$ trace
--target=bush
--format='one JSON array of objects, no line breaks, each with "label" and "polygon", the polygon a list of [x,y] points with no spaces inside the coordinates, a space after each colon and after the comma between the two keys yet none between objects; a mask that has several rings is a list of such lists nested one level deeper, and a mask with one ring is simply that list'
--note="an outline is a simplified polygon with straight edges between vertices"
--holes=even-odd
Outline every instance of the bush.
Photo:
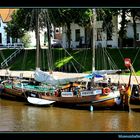
[{"label": "bush", "polygon": [[31,37],[27,32],[21,39],[22,43],[23,43],[25,48],[27,48],[32,47],[30,45],[31,41]]}]

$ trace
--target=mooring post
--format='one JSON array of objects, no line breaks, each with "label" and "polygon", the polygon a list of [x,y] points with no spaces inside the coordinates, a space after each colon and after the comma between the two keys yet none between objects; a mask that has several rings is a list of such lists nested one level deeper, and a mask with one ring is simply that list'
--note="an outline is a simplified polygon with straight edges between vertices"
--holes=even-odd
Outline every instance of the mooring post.
[{"label": "mooring post", "polygon": [[93,109],[93,105],[90,105],[90,110],[92,113]]},{"label": "mooring post", "polygon": [[125,111],[129,111],[129,97],[127,93],[125,93],[124,96],[124,106],[123,106]]}]

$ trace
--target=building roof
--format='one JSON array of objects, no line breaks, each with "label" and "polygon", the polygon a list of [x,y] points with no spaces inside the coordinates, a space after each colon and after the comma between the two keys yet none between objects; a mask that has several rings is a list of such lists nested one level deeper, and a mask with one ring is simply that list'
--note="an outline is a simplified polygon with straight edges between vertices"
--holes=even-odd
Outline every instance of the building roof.
[{"label": "building roof", "polygon": [[0,9],[0,17],[2,18],[3,22],[8,22],[12,19],[11,18],[12,13],[16,10],[14,9]]}]

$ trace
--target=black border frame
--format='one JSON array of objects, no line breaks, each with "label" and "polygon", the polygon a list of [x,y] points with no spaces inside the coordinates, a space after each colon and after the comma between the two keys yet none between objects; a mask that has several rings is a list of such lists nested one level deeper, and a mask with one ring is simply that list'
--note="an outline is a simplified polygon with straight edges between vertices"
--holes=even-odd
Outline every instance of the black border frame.
[{"label": "black border frame", "polygon": [[80,1],[76,0],[78,1],[72,0],[40,0],[42,1],[34,0],[27,1],[25,0],[26,1],[16,0],[2,0],[0,3],[0,7],[140,7],[140,1],[138,0],[84,0]]},{"label": "black border frame", "polygon": [[63,140],[89,140],[87,139],[97,140],[102,138],[102,140],[113,140],[124,139],[122,140],[129,139],[139,139],[140,137],[140,132],[2,132],[0,134],[1,138],[6,139],[11,139],[11,138],[15,140],[23,139],[26,140],[56,140],[54,139]]},{"label": "black border frame", "polygon": [[[107,140],[126,139],[132,139],[140,137],[140,132],[0,132],[0,137],[4,139],[12,139],[16,140],[23,139],[28,140],[26,139],[33,140],[45,140],[49,139],[56,140],[54,139],[65,140],[79,140],[98,139]],[[107,1],[100,0],[94,1],[96,0],[83,0],[79,2],[80,1],[69,0],[71,1],[61,0],[47,0],[37,1],[37,0],[25,2],[27,1],[24,1],[16,0],[18,1],[9,0],[11,1],[4,0],[0,2],[1,3],[0,7],[3,8],[26,8],[30,7],[47,8],[52,7],[57,8],[57,7],[61,8],[66,7],[73,7],[73,8],[77,7],[81,8],[88,7],[106,8],[104,7],[111,8],[121,8],[136,7],[140,8],[140,1],[138,0],[105,0]],[[120,136],[124,137],[122,138],[118,137]]]}]

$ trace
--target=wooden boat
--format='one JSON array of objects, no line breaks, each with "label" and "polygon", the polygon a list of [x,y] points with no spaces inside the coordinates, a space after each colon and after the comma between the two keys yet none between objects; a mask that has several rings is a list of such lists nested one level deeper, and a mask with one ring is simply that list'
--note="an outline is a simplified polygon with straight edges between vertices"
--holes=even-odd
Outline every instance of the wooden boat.
[{"label": "wooden boat", "polygon": [[[100,107],[113,107],[121,104],[120,93],[119,88],[118,90],[117,86],[113,86],[116,88],[109,89],[108,87],[103,88],[103,87],[94,88],[89,90],[85,89],[80,89],[79,85],[77,83],[75,84],[69,84],[62,87],[60,91],[60,89],[56,89],[53,93],[47,92],[46,93],[34,92],[27,91],[26,94],[26,96],[34,98],[36,101],[36,98],[45,99],[43,100],[52,101],[56,101],[52,104],[56,105],[67,106],[89,106],[93,105]],[[75,85],[78,85],[78,87],[76,86],[75,88]],[[73,89],[73,91],[69,91],[72,89]],[[72,87],[69,86],[72,85]],[[30,102],[29,99],[28,102]],[[106,89],[106,93],[105,91]]]},{"label": "wooden boat", "polygon": [[[118,99],[119,101],[120,97],[120,92],[117,86],[113,90],[113,87],[111,90],[111,87],[106,88],[107,92],[103,91],[106,90],[102,87],[97,88],[96,86],[90,86],[90,83],[91,85],[92,81],[90,81],[88,86],[84,89],[80,87],[79,89],[74,89],[78,87],[79,86],[73,87],[69,87],[69,85],[66,85],[64,90],[62,87],[62,89],[57,87],[59,85],[61,85],[69,83],[74,83],[79,79],[85,77],[74,77],[68,78],[67,76],[65,77],[57,78],[52,75],[54,74],[49,74],[45,72],[43,72],[40,68],[38,64],[36,67],[35,75],[34,73],[34,79],[39,82],[44,83],[57,86],[56,87],[56,89],[53,93],[49,92],[44,93],[36,92],[26,92],[27,95],[25,96],[29,96],[33,95],[36,98],[47,99],[45,100],[55,101],[55,104],[74,105],[74,106],[81,105],[85,105],[83,104],[89,105],[89,104],[91,105],[99,103],[103,105],[104,103],[110,100],[111,101],[115,101],[112,103],[117,104],[116,100]],[[93,45],[93,51],[95,51],[95,42],[95,38],[94,36]],[[37,47],[38,51],[36,52],[39,52],[39,48],[40,50],[39,43],[39,39],[36,44],[37,44]],[[48,49],[48,50],[51,57],[51,47],[48,45],[50,49]],[[50,36],[48,33],[48,43],[49,45]],[[39,63],[39,53],[37,55],[37,59]],[[95,27],[93,27],[94,34],[95,36]],[[35,33],[39,36],[39,32]],[[93,58],[95,58],[95,52],[94,53]],[[65,48],[63,49],[67,52]],[[49,58],[47,59],[51,59],[53,58]],[[96,67],[94,66],[93,66],[94,68]],[[94,71],[95,73],[95,68]],[[93,25],[95,25],[94,23]],[[94,62],[93,64],[95,64]],[[51,67],[50,65],[49,67]],[[49,26],[49,23],[48,24]],[[48,29],[49,31],[49,28]],[[112,104],[111,105],[112,107]]]},{"label": "wooden boat", "polygon": [[27,91],[36,92],[41,92],[39,93],[43,92],[44,93],[48,91],[52,91],[53,90],[52,88],[48,88],[45,86],[40,86],[32,84],[31,83],[30,81],[24,80],[16,81],[16,83],[8,82],[11,80],[7,80],[2,83],[4,84],[1,84],[0,91],[0,97],[8,99],[10,99],[18,101],[27,101],[26,91],[27,93]]},{"label": "wooden boat", "polygon": [[130,99],[130,104],[135,104],[140,105],[140,88],[138,83],[137,85],[133,85],[132,87]]},{"label": "wooden boat", "polygon": [[0,84],[0,97],[2,95],[4,88],[3,84]]},{"label": "wooden boat", "polygon": [[[103,88],[103,87],[100,82],[100,87],[96,88],[86,89],[86,87],[85,86],[80,84],[81,83],[74,83],[73,82],[64,85],[60,87],[62,88],[51,89],[47,89],[43,91],[40,90],[41,87],[31,85],[27,83],[25,85],[22,83],[16,85],[9,84],[5,84],[4,87],[3,92],[0,93],[1,98],[2,97],[5,97],[11,99],[23,101],[27,101],[32,104],[39,105],[48,105],[48,102],[54,103],[56,105],[63,105],[68,106],[66,105],[79,106],[88,106],[92,105],[106,107],[110,107],[118,105],[118,100],[120,100],[120,92],[117,87],[118,86],[114,85],[115,89],[108,89],[108,87]],[[38,102],[38,99],[40,102],[42,98],[43,102],[44,103]],[[44,88],[42,87],[42,89],[46,89]],[[46,102],[43,101],[46,100]],[[30,88],[28,87],[31,86]],[[30,97],[32,98],[27,98]]]},{"label": "wooden boat", "polygon": [[[120,87],[120,85],[112,84],[114,83],[108,83],[111,85],[100,85],[102,84],[94,86],[90,84],[93,84],[94,82],[93,81],[94,77],[92,80],[88,82],[90,86],[88,86],[84,89],[79,87],[79,85],[78,85],[75,87],[72,81],[71,84],[66,85],[62,88],[61,89],[57,88],[56,89],[53,93],[47,92],[44,94],[45,93],[35,92],[26,92],[27,95],[25,96],[32,96],[32,95],[36,98],[47,99],[45,100],[55,101],[55,104],[69,105],[76,106],[92,106],[107,107],[107,104],[109,108],[110,107],[119,106],[119,107],[123,105],[122,96],[123,94],[125,97],[125,103],[124,105],[128,107],[128,101],[127,99],[128,95],[127,90],[123,91],[122,90]],[[54,81],[55,79],[52,77],[51,76],[49,83],[60,83],[60,80]],[[130,76],[128,84],[130,86],[131,77],[131,73],[130,71]],[[40,73],[44,75],[42,76],[43,81],[45,81],[43,78],[45,77],[43,72]],[[49,76],[50,75],[45,76],[48,78]],[[80,89],[77,89],[78,88]]]},{"label": "wooden boat", "polygon": [[[81,78],[85,78],[83,76],[79,77],[75,77],[71,78],[64,77],[59,79],[57,79],[50,74],[50,75],[40,70],[39,65],[39,57],[40,59],[39,52],[40,47],[39,44],[39,39],[36,39],[37,51],[37,62],[36,69],[34,77],[36,81],[49,84],[52,86],[56,86],[55,90],[56,91],[51,91],[45,90],[47,91],[41,92],[36,90],[30,89],[25,89],[25,91],[22,91],[23,87],[13,88],[14,89],[5,87],[5,92],[10,93],[16,96],[20,96],[25,95],[25,97],[31,96],[32,98],[33,96],[36,101],[36,98],[43,99],[51,101],[55,101],[55,104],[61,104],[68,105],[68,104],[76,106],[79,105],[84,105],[84,104],[88,105],[101,104],[102,107],[104,104],[104,102],[111,101],[111,105],[108,106],[116,105],[119,102],[116,102],[117,99],[120,100],[120,92],[118,88],[118,87],[115,86],[115,89],[110,87],[110,89],[108,88],[104,89],[103,87],[97,88],[93,86],[89,86],[84,89],[81,88],[77,90],[77,92],[75,92],[76,90],[72,87],[66,86],[65,89],[62,88],[63,91],[59,91],[62,90],[58,87],[57,86],[59,85],[66,84],[71,82],[73,83],[79,79]],[[35,38],[39,38],[39,16],[35,16],[37,17],[36,22],[37,20],[36,33],[37,37]],[[49,30],[48,33],[48,45],[50,40]],[[105,90],[109,90],[107,92],[103,91]],[[51,51],[51,49],[47,49],[50,51]],[[51,55],[51,52],[48,53]],[[74,89],[74,90],[71,91],[71,89]],[[93,42],[95,43],[95,39]],[[52,57],[48,58],[51,59]],[[95,46],[95,44],[92,45]],[[50,29],[49,27],[48,30]]]},{"label": "wooden boat", "polygon": [[[62,88],[56,87],[59,85],[61,85],[69,83],[74,83],[81,78],[85,78],[83,76],[79,77],[68,78],[67,76],[59,79],[55,77],[51,74],[46,73],[40,70],[39,65],[38,66],[37,64],[36,69],[34,76],[35,80],[42,83],[46,83],[52,86],[56,86],[55,90],[56,91],[48,92],[49,91],[44,92],[34,91],[30,91],[30,90],[26,92],[26,96],[34,96],[34,98],[38,98],[53,101],[55,101],[55,104],[73,105],[75,106],[83,104],[89,105],[89,104],[91,105],[99,103],[103,105],[105,103],[103,102],[111,101],[114,103],[113,105],[116,105],[117,104],[116,100],[118,99],[119,101],[120,97],[120,92],[118,88],[116,87],[115,91],[112,89],[106,93],[105,94],[104,89],[103,87],[97,88],[93,86],[89,86],[84,89],[81,88],[76,91],[75,88],[79,87],[78,86],[74,87],[69,87],[69,84],[64,86],[66,87],[61,89]],[[39,44],[39,40],[36,40],[37,48],[37,52],[39,52],[39,48],[40,50]],[[49,45],[50,36],[49,34],[48,37],[48,43]],[[37,55],[37,59],[39,63],[39,53]],[[35,34],[39,36],[39,32],[38,32]],[[89,85],[92,83],[90,80]],[[51,49],[47,49],[50,51],[51,51]],[[94,47],[96,45],[94,44],[93,44]],[[48,53],[51,55],[51,52]],[[112,103],[111,105],[109,106],[112,106]],[[47,58],[50,59],[52,58]],[[93,29],[95,29],[94,27]],[[93,42],[95,43],[95,41]],[[93,50],[95,50],[94,48]],[[71,90],[72,88],[72,92]],[[49,28],[48,29],[49,31]]]},{"label": "wooden boat", "polygon": [[[120,105],[120,101],[118,105],[118,100],[121,98],[119,98],[120,96],[119,92],[117,97],[117,95],[113,96],[115,95],[111,95],[113,93],[109,93],[111,94],[109,95],[98,95],[100,96],[94,95],[89,96],[73,97],[51,97],[51,98],[47,96],[41,96],[41,98],[48,100],[52,100],[57,102],[54,104],[58,105],[62,105],[67,106],[67,105],[76,106],[82,106],[80,107],[84,106],[83,107],[85,106],[89,107],[87,106],[92,106],[100,108],[102,107],[103,108],[109,108],[116,107],[114,106]],[[115,94],[117,93],[114,93]]]},{"label": "wooden boat", "polygon": [[6,85],[2,87],[4,88],[3,89],[1,93],[0,91],[0,97],[3,98],[10,99],[11,100],[22,101],[26,101],[26,98],[24,94],[24,90],[23,92],[22,89],[18,89],[14,87],[13,87],[10,85]]}]

